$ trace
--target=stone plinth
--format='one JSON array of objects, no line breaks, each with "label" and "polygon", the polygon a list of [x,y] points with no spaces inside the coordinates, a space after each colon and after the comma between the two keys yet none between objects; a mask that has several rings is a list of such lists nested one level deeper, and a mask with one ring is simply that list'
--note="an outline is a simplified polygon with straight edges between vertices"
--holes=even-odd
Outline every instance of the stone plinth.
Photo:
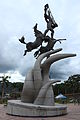
[{"label": "stone plinth", "polygon": [[26,116],[55,116],[67,114],[67,107],[64,105],[60,105],[50,106],[36,105],[28,103],[24,103],[19,100],[9,100],[8,103],[7,109],[7,113],[11,115]]}]

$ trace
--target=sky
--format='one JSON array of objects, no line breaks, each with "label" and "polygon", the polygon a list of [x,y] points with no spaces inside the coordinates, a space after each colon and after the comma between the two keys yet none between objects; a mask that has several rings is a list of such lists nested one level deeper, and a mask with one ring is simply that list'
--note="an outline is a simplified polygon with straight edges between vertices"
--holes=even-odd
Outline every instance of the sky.
[{"label": "sky", "polygon": [[44,5],[48,3],[53,16],[59,27],[55,28],[54,38],[56,39],[61,38],[66,38],[67,40],[62,42],[62,44],[57,43],[55,46],[55,49],[59,48],[63,48],[64,49],[60,52],[63,53],[72,53],[77,54],[77,56],[73,58],[68,58],[55,63],[56,64],[52,65],[50,70],[54,79],[65,80],[67,80],[69,76],[73,75],[74,74],[80,74],[80,0],[0,0],[0,76],[4,74],[4,73],[10,75],[11,77],[10,81],[13,82],[24,82],[25,77],[27,73],[34,65],[36,59],[34,57],[34,50],[31,52],[27,53],[27,54],[24,58],[23,54],[25,49],[25,46],[19,43],[18,39],[22,37],[24,35],[26,42],[33,42],[35,39],[33,28],[36,23],[38,23],[38,29],[43,32],[45,31],[46,27],[46,23],[44,19]]}]

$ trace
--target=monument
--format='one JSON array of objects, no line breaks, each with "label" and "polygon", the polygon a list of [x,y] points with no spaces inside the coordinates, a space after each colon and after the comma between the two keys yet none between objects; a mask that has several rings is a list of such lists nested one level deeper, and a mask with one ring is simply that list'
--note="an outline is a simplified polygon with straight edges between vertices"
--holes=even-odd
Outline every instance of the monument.
[{"label": "monument", "polygon": [[[38,49],[34,54],[34,56],[36,59],[35,63],[32,69],[27,73],[24,84],[21,96],[21,100],[9,100],[8,103],[7,109],[7,113],[12,115],[27,116],[54,116],[63,115],[67,113],[67,107],[64,105],[56,105],[54,99],[54,93],[52,89],[52,84],[61,81],[59,80],[50,80],[49,75],[50,66],[55,62],[65,58],[72,57],[76,56],[76,54],[64,54],[62,53],[58,54],[54,54],[62,50],[62,48],[56,49],[54,49],[54,46],[57,41],[58,41],[61,43],[62,40],[67,40],[65,39],[57,39],[57,40],[53,37],[54,35],[54,29],[59,26],[58,25],[55,21],[48,4],[47,3],[44,7],[44,17],[47,24],[47,28],[46,29],[43,33],[37,29],[37,22],[35,26],[34,25],[34,30],[35,36],[36,38],[34,42],[30,42],[26,43],[23,35],[21,39],[18,40],[21,42],[21,43],[26,45],[26,49],[24,52],[24,56],[28,53],[26,52],[30,52],[34,49]],[[43,42],[47,43],[47,45],[45,46],[43,46]],[[49,37],[48,32],[49,30],[51,33],[51,35]]]}]

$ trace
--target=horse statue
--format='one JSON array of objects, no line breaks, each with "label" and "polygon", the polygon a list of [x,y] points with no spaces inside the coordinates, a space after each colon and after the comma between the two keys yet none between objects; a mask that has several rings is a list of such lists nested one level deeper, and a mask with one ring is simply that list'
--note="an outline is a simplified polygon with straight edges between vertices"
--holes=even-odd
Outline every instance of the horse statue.
[{"label": "horse statue", "polygon": [[34,53],[34,57],[38,58],[41,54],[47,52],[51,50],[55,50],[53,48],[57,41],[58,42],[59,41],[61,45],[61,41],[63,40],[67,40],[65,39],[57,39],[57,40],[53,38],[51,38],[48,36],[46,36],[44,40],[44,42],[47,42],[47,45],[45,47],[43,46],[40,47],[39,50]]},{"label": "horse statue", "polygon": [[25,44],[26,44],[26,50],[24,52],[24,56],[25,56],[27,52],[31,52],[32,50],[37,48],[41,45],[42,47],[42,43],[44,39],[44,36],[42,32],[38,30],[37,29],[37,22],[36,24],[33,28],[34,30],[34,32],[36,39],[34,42],[30,42],[26,43],[25,40],[24,36],[23,35],[21,39],[18,40],[22,43]]}]

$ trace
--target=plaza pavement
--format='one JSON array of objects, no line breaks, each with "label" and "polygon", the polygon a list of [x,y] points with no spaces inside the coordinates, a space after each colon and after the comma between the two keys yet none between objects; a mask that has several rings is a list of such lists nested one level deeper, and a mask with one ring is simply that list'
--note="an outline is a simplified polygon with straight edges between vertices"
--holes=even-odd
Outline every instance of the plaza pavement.
[{"label": "plaza pavement", "polygon": [[55,117],[23,117],[13,116],[6,114],[6,106],[5,106],[1,104],[0,105],[0,120],[80,120],[80,105],[75,104],[77,105],[71,104],[67,104],[68,110],[67,108],[68,114],[67,115]]}]

